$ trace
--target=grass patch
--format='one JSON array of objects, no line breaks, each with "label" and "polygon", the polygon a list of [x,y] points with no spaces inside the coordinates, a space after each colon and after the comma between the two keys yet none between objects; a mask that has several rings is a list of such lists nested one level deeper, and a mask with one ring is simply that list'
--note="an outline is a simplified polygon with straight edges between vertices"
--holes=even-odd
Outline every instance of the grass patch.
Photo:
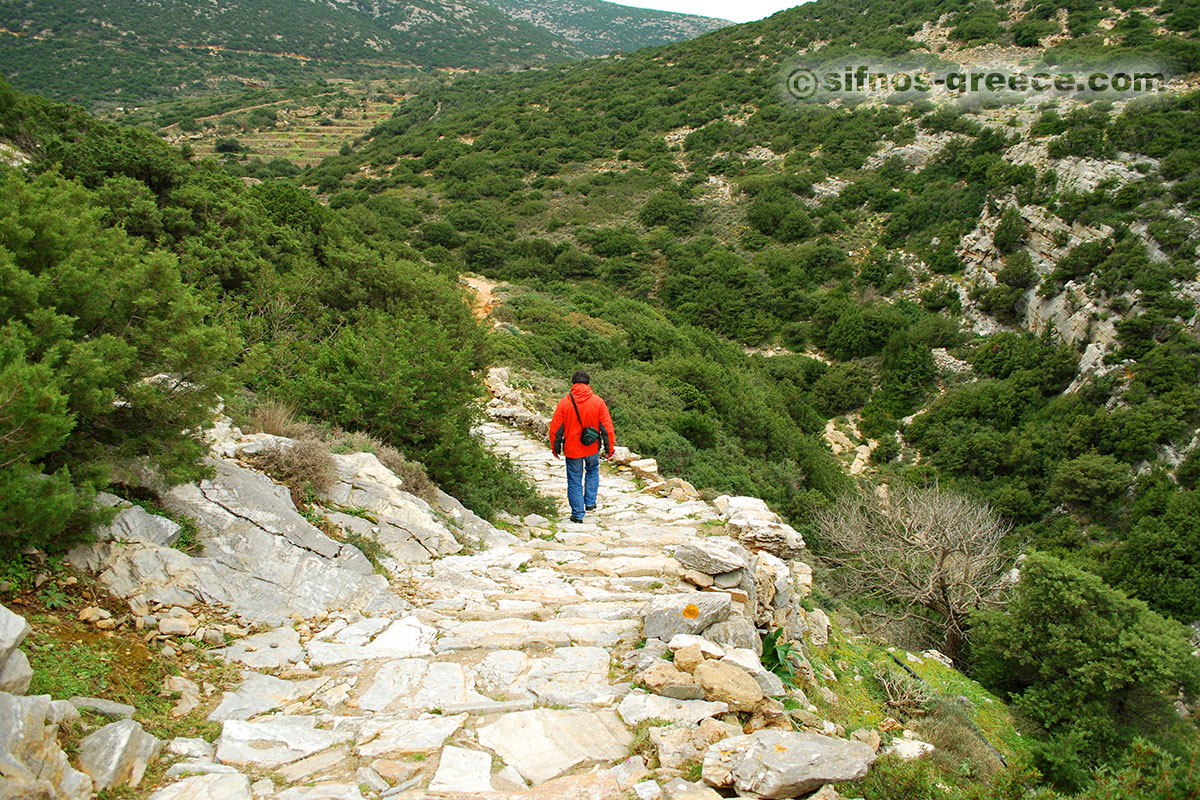
[{"label": "grass patch", "polygon": [[658,767],[658,757],[657,750],[650,738],[649,732],[651,728],[668,726],[672,724],[670,721],[656,718],[651,718],[638,723],[632,728],[633,738],[629,750],[629,757],[642,756],[648,768],[652,769]]}]

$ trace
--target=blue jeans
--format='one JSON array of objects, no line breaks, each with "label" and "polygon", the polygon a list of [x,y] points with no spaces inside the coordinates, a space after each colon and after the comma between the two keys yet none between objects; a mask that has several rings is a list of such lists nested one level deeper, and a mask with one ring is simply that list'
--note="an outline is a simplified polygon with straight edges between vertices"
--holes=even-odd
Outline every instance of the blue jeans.
[{"label": "blue jeans", "polygon": [[596,505],[599,481],[599,452],[582,458],[565,458],[567,477],[567,495],[572,517],[582,519],[585,514],[585,507]]}]

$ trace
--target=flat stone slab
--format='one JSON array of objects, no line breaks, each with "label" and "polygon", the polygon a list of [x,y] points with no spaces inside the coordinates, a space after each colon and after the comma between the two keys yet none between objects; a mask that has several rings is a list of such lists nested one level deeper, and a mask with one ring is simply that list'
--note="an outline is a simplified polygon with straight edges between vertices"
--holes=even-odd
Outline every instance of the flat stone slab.
[{"label": "flat stone slab", "polygon": [[226,648],[217,652],[227,661],[241,663],[254,669],[267,669],[280,668],[303,660],[306,653],[300,644],[299,633],[291,627],[281,627],[263,633],[247,637],[231,644]]},{"label": "flat stone slab", "polygon": [[744,568],[748,565],[747,553],[742,546],[729,537],[712,537],[683,542],[675,550],[674,557],[678,562],[689,568],[708,575],[713,576]]},{"label": "flat stone slab", "polygon": [[136,711],[135,707],[100,698],[73,696],[67,701],[80,711],[91,711],[107,718],[115,720],[131,718]]},{"label": "flat stone slab", "polygon": [[289,681],[253,672],[243,672],[244,681],[237,689],[225,693],[219,705],[208,716],[208,721],[245,720],[298,699],[310,696],[327,683],[327,679],[319,678],[302,681]]},{"label": "flat stone slab", "polygon": [[629,693],[618,706],[617,711],[626,724],[633,726],[648,719],[658,719],[670,722],[696,723],[703,719],[728,712],[728,706],[722,702],[711,702],[700,700],[682,700],[651,694],[638,689]]},{"label": "flat stone slab", "polygon": [[355,754],[365,758],[399,754],[426,753],[441,748],[446,740],[462,726],[468,717],[463,713],[450,716],[432,715],[418,719],[399,719],[382,715],[372,715],[359,729]]},{"label": "flat stone slab", "polygon": [[357,784],[340,782],[325,782],[309,786],[295,787],[290,788],[273,795],[273,800],[362,800],[363,796]]},{"label": "flat stone slab", "polygon": [[553,655],[533,661],[528,674],[527,687],[543,705],[565,705],[572,706],[609,703],[615,700],[616,690],[607,683],[610,659],[608,651],[597,647],[568,647],[557,649]]},{"label": "flat stone slab", "polygon": [[532,645],[550,645],[560,647],[572,645],[610,647],[624,640],[636,640],[641,626],[634,620],[558,619],[544,621],[517,619],[464,622],[452,625],[437,643],[435,650],[439,652],[477,648],[494,649],[518,649]]},{"label": "flat stone slab", "polygon": [[150,800],[253,800],[249,779],[242,774],[222,774],[200,775],[187,778],[158,790],[150,796]]},{"label": "flat stone slab", "polygon": [[579,765],[591,763],[614,761],[626,757],[633,737],[613,711],[597,711],[536,709],[506,715],[478,729],[478,742],[499,755],[525,778],[535,784],[550,780]]},{"label": "flat stone slab", "polygon": [[239,765],[251,764],[273,766],[292,762],[326,749],[351,737],[352,732],[317,730],[315,717],[280,715],[254,722],[231,720],[225,722],[217,747],[216,757],[221,763]]},{"label": "flat stone slab", "polygon": [[330,641],[311,640],[307,648],[310,663],[314,666],[324,666],[356,661],[418,657],[432,654],[431,646],[438,632],[434,629],[423,624],[415,617],[410,615],[390,623],[383,621],[386,626],[373,636],[362,635],[353,625],[345,628]]},{"label": "flat stone slab", "polygon": [[432,792],[490,792],[492,788],[491,777],[492,757],[485,752],[450,746],[443,749],[438,768],[428,788]]}]

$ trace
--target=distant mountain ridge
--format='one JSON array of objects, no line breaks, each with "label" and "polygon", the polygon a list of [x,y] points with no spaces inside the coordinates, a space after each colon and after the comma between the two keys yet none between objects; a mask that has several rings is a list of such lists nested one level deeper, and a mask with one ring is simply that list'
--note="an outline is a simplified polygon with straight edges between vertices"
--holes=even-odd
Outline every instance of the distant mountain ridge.
[{"label": "distant mountain ridge", "polygon": [[588,53],[600,55],[615,51],[628,51],[689,39],[733,24],[729,20],[626,6],[601,0],[483,0],[516,20],[522,20],[557,34]]},{"label": "distant mountain ridge", "polygon": [[623,7],[601,2],[554,5],[541,1],[490,4],[477,0],[180,0],[81,0],[76,3],[48,0],[38,3],[0,3],[0,63],[5,74],[18,88],[91,106],[104,102],[138,105],[158,97],[232,84],[276,84],[331,78],[390,78],[401,67],[471,68],[532,66],[674,41],[723,26],[723,22]]}]

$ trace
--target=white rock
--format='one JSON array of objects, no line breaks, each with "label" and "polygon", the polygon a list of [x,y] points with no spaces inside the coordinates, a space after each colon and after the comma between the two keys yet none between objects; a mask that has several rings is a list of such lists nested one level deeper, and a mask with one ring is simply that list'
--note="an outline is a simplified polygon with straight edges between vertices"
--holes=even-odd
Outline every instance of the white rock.
[{"label": "white rock", "polygon": [[612,761],[625,757],[633,738],[614,712],[609,711],[589,712],[578,710],[535,709],[506,715],[478,729],[478,742],[499,755],[529,781],[535,784],[549,780],[581,764]]},{"label": "white rock", "polygon": [[248,778],[240,774],[213,774],[188,777],[178,782],[159,789],[150,796],[150,800],[253,800]]},{"label": "white rock", "polygon": [[24,652],[18,649],[14,651],[0,666],[0,691],[16,695],[21,695],[27,692],[33,677],[33,671]]},{"label": "white rock", "polygon": [[168,754],[185,758],[210,759],[215,755],[215,747],[205,740],[200,738],[178,737],[169,742],[166,748]]},{"label": "white rock", "polygon": [[429,786],[429,791],[464,792],[487,792],[492,790],[491,777],[492,757],[486,753],[452,746],[442,749],[440,764]]},{"label": "white rock", "polygon": [[225,721],[215,756],[221,763],[239,765],[250,764],[271,766],[285,764],[313,754],[352,737],[350,732],[316,730],[316,717],[279,715],[259,721],[251,722],[236,720]]},{"label": "white rock", "polygon": [[883,752],[893,754],[904,760],[912,760],[924,757],[936,749],[934,745],[917,739],[895,737],[893,743]]},{"label": "white rock", "polygon": [[32,677],[32,672],[26,655],[17,649],[32,630],[23,617],[0,605],[0,691],[18,695],[23,694],[27,691]]},{"label": "white rock", "polygon": [[639,800],[659,800],[663,795],[662,789],[656,781],[652,780],[648,780],[635,784],[631,788]]},{"label": "white rock", "polygon": [[687,567],[708,575],[714,576],[745,568],[748,564],[747,554],[742,546],[729,537],[711,537],[686,541],[679,545],[674,552],[674,558]]},{"label": "white rock", "polygon": [[245,720],[298,699],[310,696],[328,681],[322,678],[300,681],[287,681],[267,675],[248,671],[243,673],[243,683],[235,690],[225,693],[220,704],[208,716],[208,721]]},{"label": "white rock", "polygon": [[4,777],[0,792],[7,791],[9,798],[51,797],[69,800],[86,800],[93,795],[92,780],[85,774],[73,769],[57,741],[57,725],[47,724],[51,708],[50,696],[46,695],[23,697],[0,692],[0,760]]},{"label": "white rock", "polygon": [[607,684],[610,656],[605,649],[594,647],[558,648],[552,656],[534,661],[528,673],[527,687],[544,705],[581,705],[610,702],[614,699],[614,689]]},{"label": "white rock", "polygon": [[668,645],[669,649],[674,652],[691,645],[695,644],[699,646],[702,654],[707,658],[722,658],[726,653],[726,649],[702,636],[686,634],[677,634],[670,638]]},{"label": "white rock", "polygon": [[225,660],[244,664],[255,669],[280,668],[304,660],[305,650],[300,646],[299,634],[294,628],[282,627],[236,641],[222,651],[217,651]]},{"label": "white rock", "polygon": [[636,690],[629,693],[618,706],[618,712],[627,725],[634,726],[648,719],[659,719],[670,722],[681,722],[696,723],[705,718],[719,715],[730,711],[724,702],[709,702],[701,700],[679,700],[652,694],[640,690]]},{"label": "white rock", "polygon": [[712,625],[728,618],[731,608],[731,600],[729,594],[717,592],[694,592],[690,593],[667,595],[653,598],[648,605],[644,625],[645,638],[658,638],[668,642],[676,634],[699,634]]},{"label": "white rock", "polygon": [[713,744],[706,752],[703,764],[703,778],[708,784],[722,788],[732,788],[741,793],[763,798],[790,798],[810,792],[826,784],[854,780],[864,775],[876,756],[870,746],[862,742],[837,739],[822,735],[771,730],[761,730],[749,735],[732,737]]},{"label": "white rock", "polygon": [[136,787],[140,782],[148,765],[161,751],[163,743],[143,730],[140,723],[126,719],[106,725],[83,739],[79,745],[79,762],[81,769],[91,777],[97,792],[126,785]]},{"label": "white rock", "polygon": [[355,752],[358,756],[365,758],[393,755],[428,752],[441,748],[446,740],[460,728],[468,717],[465,713],[450,716],[432,715],[418,719],[399,719],[376,714],[367,719],[360,727]]},{"label": "white rock", "polygon": [[828,645],[831,626],[828,616],[820,609],[815,609],[807,615],[810,641],[814,646],[823,647]]},{"label": "white rock", "polygon": [[[309,642],[307,649],[310,663],[314,666],[323,666],[361,660],[410,658],[432,654],[431,645],[437,634],[436,630],[422,623],[414,616],[410,615],[389,624],[380,633],[369,641],[364,641],[365,637],[359,637],[356,631],[347,636],[347,641],[328,642],[315,639]],[[351,625],[344,633],[353,630]]]},{"label": "white rock", "polygon": [[327,782],[306,786],[289,788],[276,794],[273,800],[362,800],[362,793],[356,784],[350,783]]}]

